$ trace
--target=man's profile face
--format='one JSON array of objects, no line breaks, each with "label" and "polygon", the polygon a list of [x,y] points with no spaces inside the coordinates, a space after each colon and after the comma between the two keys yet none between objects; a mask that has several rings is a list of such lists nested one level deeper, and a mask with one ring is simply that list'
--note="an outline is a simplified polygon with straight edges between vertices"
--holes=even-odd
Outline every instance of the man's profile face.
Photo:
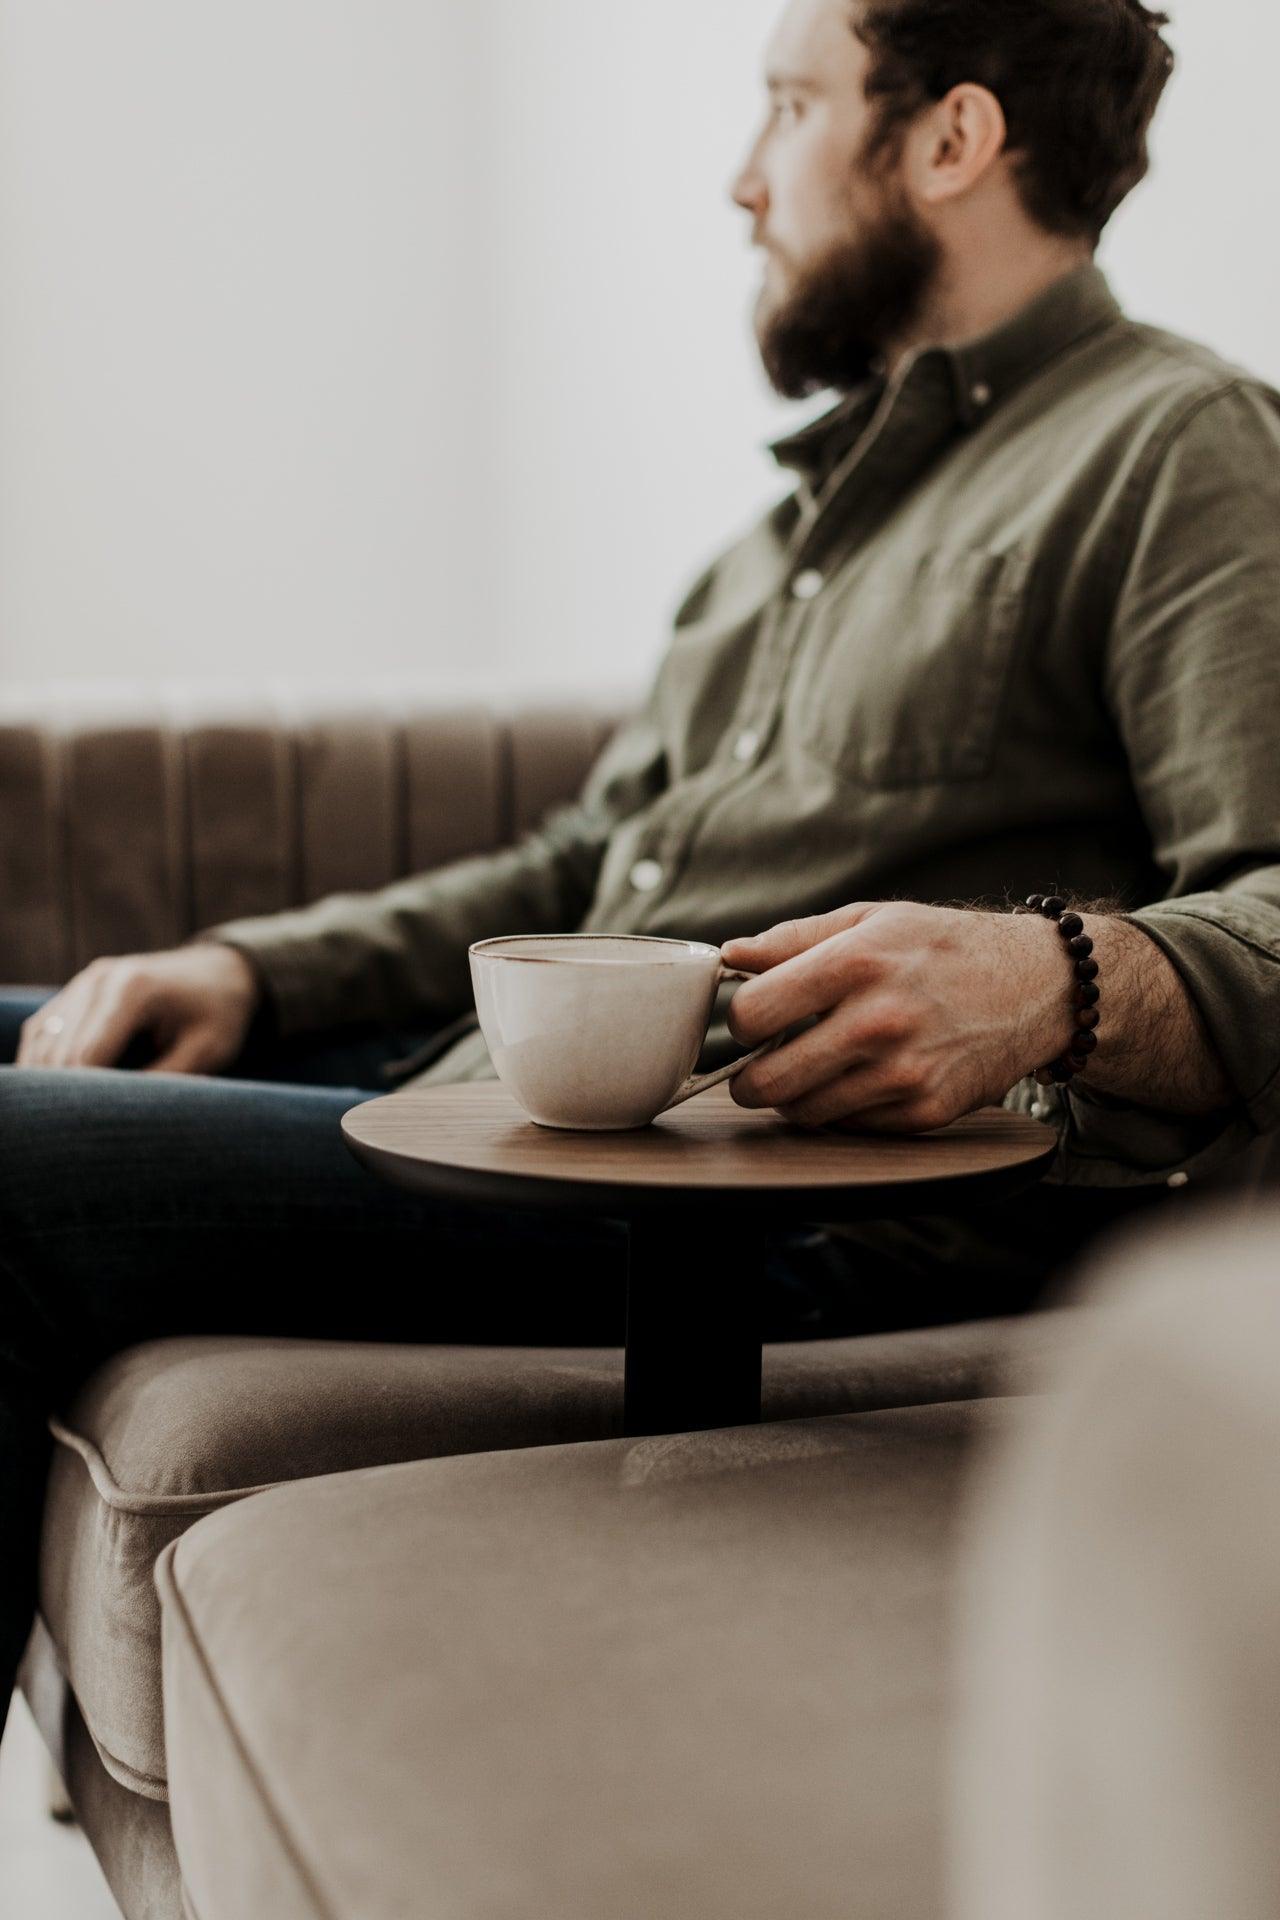
[{"label": "man's profile face", "polygon": [[871,160],[865,150],[874,119],[863,90],[870,55],[852,30],[850,0],[791,0],[765,56],[769,116],[732,190],[735,202],[753,215],[753,236],[765,255],[764,276],[755,315],[757,337],[768,376],[781,393],[794,398],[827,387],[848,390],[866,378],[871,363],[917,312],[939,268],[939,244],[909,202],[894,149]]}]

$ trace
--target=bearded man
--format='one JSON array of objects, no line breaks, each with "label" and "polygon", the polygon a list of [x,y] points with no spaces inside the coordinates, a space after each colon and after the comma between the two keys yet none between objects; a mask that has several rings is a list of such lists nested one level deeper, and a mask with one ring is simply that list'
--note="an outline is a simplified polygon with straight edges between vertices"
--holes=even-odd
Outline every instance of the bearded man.
[{"label": "bearded man", "polygon": [[[621,1334],[625,1251],[607,1225],[454,1213],[375,1183],[342,1148],[340,1114],[389,1083],[409,1030],[434,1036],[400,1078],[458,1081],[491,1071],[469,1015],[468,943],[517,931],[639,931],[724,942],[729,963],[763,971],[733,1001],[733,1038],[744,1044],[794,1024],[795,1037],[739,1075],[736,1096],[808,1123],[925,1131],[994,1100],[1039,1115],[1061,1141],[1051,1179],[1021,1200],[974,1216],[789,1236],[772,1247],[770,1331],[836,1332],[1024,1305],[1099,1226],[1223,1165],[1280,1121],[1280,400],[1201,347],[1125,319],[1093,259],[1108,218],[1147,170],[1146,133],[1172,65],[1159,16],[1132,0],[791,1],[768,55],[768,115],[734,189],[765,257],[757,324],[764,366],[785,395],[837,390],[838,404],[775,448],[795,487],[692,588],[644,711],[608,747],[579,799],[513,850],[279,915],[207,928],[175,952],[100,959],[56,993],[6,999],[12,1069],[0,1071],[1,1496],[10,1567],[0,1599],[0,1667],[16,1661],[30,1618],[49,1407],[107,1353],[159,1333],[230,1330],[415,1339],[612,1340]],[[1009,910],[1021,898],[1057,891],[1082,924]]]}]

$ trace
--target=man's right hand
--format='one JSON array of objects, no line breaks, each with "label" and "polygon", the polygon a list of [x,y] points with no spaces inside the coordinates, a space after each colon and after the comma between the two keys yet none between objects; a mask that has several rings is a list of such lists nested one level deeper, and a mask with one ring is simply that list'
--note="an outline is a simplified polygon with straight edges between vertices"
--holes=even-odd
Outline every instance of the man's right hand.
[{"label": "man's right hand", "polygon": [[230,1064],[241,1051],[263,992],[251,963],[234,947],[210,940],[167,951],[96,959],[23,1023],[15,1064],[19,1067],[108,1067],[118,1062],[135,1037],[150,1036],[158,1055],[143,1071],[211,1074]]}]

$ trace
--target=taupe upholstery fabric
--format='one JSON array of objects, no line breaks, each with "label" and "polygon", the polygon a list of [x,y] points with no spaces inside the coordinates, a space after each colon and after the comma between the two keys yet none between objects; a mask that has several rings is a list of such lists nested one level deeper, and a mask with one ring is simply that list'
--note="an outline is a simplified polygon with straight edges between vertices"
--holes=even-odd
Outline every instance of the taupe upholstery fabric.
[{"label": "taupe upholstery fabric", "polygon": [[198,694],[176,685],[99,695],[9,694],[0,705],[0,869],[6,888],[0,923],[0,983],[57,985],[97,955],[169,947],[206,924],[301,904],[335,891],[369,889],[461,856],[505,845],[575,790],[619,716],[586,706],[532,707],[507,713],[479,706],[447,706],[431,687],[408,685],[374,699],[364,690],[318,693],[288,686]]},{"label": "taupe upholstery fabric", "polygon": [[1050,1370],[1054,1393],[1031,1408],[1018,1447],[1001,1448],[975,1496],[962,1649],[967,1706],[955,1756],[954,1920],[1275,1920],[1280,1898],[1280,1206],[1246,1221],[1235,1211],[1179,1231],[1115,1242],[1098,1267],[1076,1350]]},{"label": "taupe upholstery fabric", "polygon": [[78,1823],[88,1839],[125,1920],[184,1920],[181,1884],[167,1806],[127,1790],[106,1770],[60,1669],[49,1637],[38,1622],[21,1671],[20,1684],[70,1795]]},{"label": "taupe upholstery fabric", "polygon": [[1005,1401],[430,1462],[317,1480],[264,1495],[201,1522],[160,1560],[172,1824],[185,1885],[201,1920],[331,1920],[331,1916],[484,1915],[486,1920],[652,1920],[660,1914],[711,1920],[939,1920],[944,1739],[951,1709],[947,1645],[957,1489],[971,1438],[1008,1415]]},{"label": "taupe upholstery fabric", "polygon": [[[198,1518],[263,1486],[387,1462],[608,1437],[621,1430],[622,1369],[618,1350],[428,1347],[214,1337],[153,1342],[119,1355],[94,1374],[65,1418],[57,1423],[41,1561],[41,1611],[105,1763],[117,1779],[143,1795],[162,1799],[166,1791],[159,1672],[159,1619],[152,1574],[158,1553]],[[991,1389],[1014,1357],[1071,1336],[1061,1316],[1044,1315],[1025,1322],[993,1322],[767,1348],[764,1397],[766,1415],[781,1418],[973,1397]]]}]

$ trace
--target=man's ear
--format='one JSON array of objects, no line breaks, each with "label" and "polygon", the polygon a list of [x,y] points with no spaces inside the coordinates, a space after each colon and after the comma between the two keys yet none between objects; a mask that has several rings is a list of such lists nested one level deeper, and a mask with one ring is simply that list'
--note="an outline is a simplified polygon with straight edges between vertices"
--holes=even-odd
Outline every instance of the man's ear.
[{"label": "man's ear", "polygon": [[1008,131],[1003,109],[997,97],[988,89],[972,82],[955,86],[934,108],[921,117],[913,131],[910,170],[912,187],[920,200],[937,207],[966,195],[986,177],[1006,150]]}]

